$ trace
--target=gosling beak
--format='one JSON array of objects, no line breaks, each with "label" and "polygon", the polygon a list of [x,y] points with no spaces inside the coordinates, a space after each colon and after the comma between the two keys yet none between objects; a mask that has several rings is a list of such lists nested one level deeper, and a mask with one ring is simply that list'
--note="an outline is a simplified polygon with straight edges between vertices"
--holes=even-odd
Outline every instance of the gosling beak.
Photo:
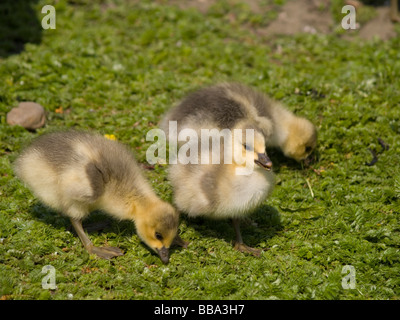
[{"label": "gosling beak", "polygon": [[271,160],[269,158],[266,153],[258,153],[258,159],[253,161],[256,163],[256,164],[269,171],[270,169],[271,171],[272,165],[273,165]]},{"label": "gosling beak", "polygon": [[160,257],[160,258],[164,264],[168,264],[169,260],[169,249],[163,246],[161,249],[156,248],[156,250],[158,254]]}]

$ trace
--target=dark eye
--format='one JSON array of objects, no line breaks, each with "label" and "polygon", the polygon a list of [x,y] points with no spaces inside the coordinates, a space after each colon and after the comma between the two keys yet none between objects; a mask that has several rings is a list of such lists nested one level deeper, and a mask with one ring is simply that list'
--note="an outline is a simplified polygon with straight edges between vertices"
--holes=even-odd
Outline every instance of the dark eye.
[{"label": "dark eye", "polygon": [[250,151],[253,149],[251,147],[246,144],[243,144],[243,146],[246,150]]},{"label": "dark eye", "polygon": [[162,237],[161,233],[157,232],[155,232],[155,235],[156,239],[161,241],[162,239],[163,241],[163,235]]}]

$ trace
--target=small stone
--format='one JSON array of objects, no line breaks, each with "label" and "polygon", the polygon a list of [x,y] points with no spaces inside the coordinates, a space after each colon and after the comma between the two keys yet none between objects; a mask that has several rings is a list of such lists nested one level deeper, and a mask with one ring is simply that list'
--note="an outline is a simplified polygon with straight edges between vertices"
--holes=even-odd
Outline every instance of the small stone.
[{"label": "small stone", "polygon": [[19,125],[23,127],[28,130],[35,130],[44,126],[46,121],[44,108],[39,104],[32,102],[21,102],[17,107],[12,109],[7,115],[7,123],[10,125]]}]

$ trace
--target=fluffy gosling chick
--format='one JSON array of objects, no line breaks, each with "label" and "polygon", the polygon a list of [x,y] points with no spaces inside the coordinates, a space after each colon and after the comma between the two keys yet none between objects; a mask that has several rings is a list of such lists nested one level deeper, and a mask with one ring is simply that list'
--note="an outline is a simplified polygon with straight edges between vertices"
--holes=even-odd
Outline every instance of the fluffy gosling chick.
[{"label": "fluffy gosling chick", "polygon": [[[258,127],[266,138],[272,133],[273,125],[266,108],[260,107],[263,101],[263,97],[260,93],[256,92],[245,86],[233,83],[224,83],[200,89],[190,93],[176,106],[167,112],[159,126],[169,135],[169,121],[177,121],[177,131],[179,132],[185,128],[205,128],[232,129],[237,128],[240,123],[246,122]],[[255,101],[251,103],[245,99],[254,99]]]},{"label": "fluffy gosling chick", "polygon": [[[238,161],[240,157],[234,157],[227,159],[224,153],[225,140],[220,150],[214,150],[209,146],[210,164],[203,164],[200,160],[205,150],[201,149],[198,155],[200,164],[186,164],[179,163],[170,165],[169,172],[169,179],[174,191],[174,201],[178,209],[192,217],[202,216],[215,219],[232,218],[236,235],[235,248],[242,252],[248,252],[256,255],[260,255],[260,250],[252,248],[244,244],[240,230],[239,220],[248,215],[264,201],[271,192],[274,184],[274,177],[271,171],[272,164],[265,151],[265,140],[261,130],[244,122],[239,128],[254,129],[254,139],[249,139],[244,130],[238,141],[233,140],[233,150],[239,150],[244,161]],[[212,164],[211,158],[215,156],[217,152],[220,157],[220,164]],[[252,164],[251,172],[243,173],[250,168],[245,165]],[[243,170],[241,175],[238,170]]]},{"label": "fluffy gosling chick", "polygon": [[269,105],[272,119],[274,123],[274,129],[269,137],[267,141],[267,146],[274,147],[279,147],[286,157],[292,158],[299,162],[308,158],[316,147],[317,143],[317,132],[315,127],[309,120],[295,115],[277,102],[275,101]]},{"label": "fluffy gosling chick", "polygon": [[240,122],[245,120],[256,124],[264,135],[267,147],[279,147],[285,155],[298,161],[306,159],[316,147],[317,139],[317,132],[315,127],[309,120],[295,115],[280,103],[271,99],[262,93],[242,84],[236,83],[222,83],[195,91],[190,94],[177,106],[168,112],[160,126],[168,133],[168,120],[175,120],[178,124],[178,131],[184,127],[200,126],[204,123],[212,123],[218,128],[233,128]]},{"label": "fluffy gosling chick", "polygon": [[294,159],[299,162],[306,159],[312,152],[315,148],[317,143],[317,132],[315,127],[309,120],[295,115],[280,103],[271,99],[262,93],[242,84],[236,83],[224,83],[216,86],[224,89],[227,97],[235,101],[230,105],[235,106],[236,102],[246,117],[257,121],[262,129],[265,136],[267,147],[279,147],[286,156]]},{"label": "fluffy gosling chick", "polygon": [[99,209],[118,219],[126,219],[134,221],[139,237],[152,249],[157,252],[163,262],[168,264],[169,258],[169,248],[177,234],[179,216],[176,210],[169,204],[159,199],[141,173],[140,169],[133,156],[124,145],[107,139],[99,135],[73,131],[46,134],[38,138],[22,152],[15,162],[15,173],[33,192],[43,203],[69,217],[74,228],[82,243],[89,253],[93,253],[102,258],[109,259],[123,254],[119,248],[111,247],[95,247],[85,233],[82,227],[82,220],[88,216],[91,211]]}]

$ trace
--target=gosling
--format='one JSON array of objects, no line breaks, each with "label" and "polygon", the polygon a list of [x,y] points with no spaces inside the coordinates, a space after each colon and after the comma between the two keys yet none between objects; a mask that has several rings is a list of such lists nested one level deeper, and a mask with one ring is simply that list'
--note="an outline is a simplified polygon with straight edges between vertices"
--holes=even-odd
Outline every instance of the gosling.
[{"label": "gosling", "polygon": [[[240,220],[250,214],[265,201],[274,188],[274,176],[271,170],[272,164],[265,150],[266,146],[263,132],[255,122],[244,119],[234,124],[231,129],[240,129],[242,133],[236,140],[233,135],[226,140],[224,139],[220,149],[204,144],[200,141],[201,146],[197,155],[199,164],[184,164],[179,161],[175,164],[170,164],[168,176],[174,191],[174,202],[178,209],[191,217],[201,216],[216,219],[232,218],[233,225],[236,236],[234,248],[239,251],[259,256],[261,252],[259,249],[249,247],[244,243],[240,230]],[[202,119],[192,119],[180,127],[189,127],[195,130],[207,128],[211,129],[219,124],[208,118],[208,123]],[[230,146],[232,151],[238,150],[240,157],[225,155],[225,145]],[[204,151],[208,151],[208,164],[204,164]],[[218,164],[212,164],[212,159],[217,155],[220,160]],[[248,136],[247,129],[254,134]],[[248,163],[253,165],[249,170]],[[213,135],[210,140],[215,140]]]},{"label": "gosling", "polygon": [[213,125],[216,128],[221,129],[225,128],[232,129],[240,122],[249,121],[257,125],[264,136],[267,147],[279,147],[286,157],[292,158],[299,162],[306,159],[316,147],[317,141],[317,132],[315,127],[309,120],[295,115],[280,103],[271,99],[262,93],[240,83],[222,83],[192,92],[179,104],[168,112],[160,125],[168,135],[168,121],[173,120],[177,121],[178,127],[178,132],[183,128],[189,128]]},{"label": "gosling", "polygon": [[179,214],[170,204],[160,200],[142,175],[139,167],[132,154],[127,147],[116,141],[111,141],[97,134],[75,131],[47,133],[34,140],[19,156],[14,165],[15,173],[33,192],[42,202],[51,208],[69,217],[70,221],[83,245],[90,254],[95,254],[101,258],[108,259],[123,255],[122,251],[115,247],[95,247],[83,230],[82,222],[93,210],[101,210],[120,220],[125,219],[134,221],[139,236],[147,246],[154,250],[165,264],[169,262],[169,249],[174,240],[176,244],[185,245],[177,234]]}]

